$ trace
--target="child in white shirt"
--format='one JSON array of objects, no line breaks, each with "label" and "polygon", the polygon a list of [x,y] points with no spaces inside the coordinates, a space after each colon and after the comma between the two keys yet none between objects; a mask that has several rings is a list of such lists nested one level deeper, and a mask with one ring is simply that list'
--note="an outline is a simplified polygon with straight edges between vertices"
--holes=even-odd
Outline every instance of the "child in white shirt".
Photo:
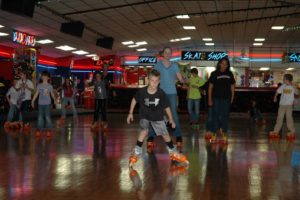
[{"label": "child in white shirt", "polygon": [[292,84],[293,78],[294,77],[290,74],[285,74],[284,77],[284,84],[283,84],[278,88],[276,93],[274,97],[274,102],[278,101],[277,100],[277,95],[281,94],[279,106],[277,119],[276,124],[274,128],[274,131],[270,132],[270,136],[280,137],[279,136],[279,131],[281,130],[283,123],[284,116],[286,116],[287,127],[289,131],[287,135],[287,138],[291,138],[295,139],[295,131],[293,119],[292,115],[293,111],[293,106],[295,98],[298,94],[298,89]]},{"label": "child in white shirt", "polygon": [[[18,105],[18,101],[20,93],[16,88],[16,86],[17,80],[14,80],[13,83],[12,87],[9,90],[6,95],[7,100],[9,103],[10,107],[7,118],[7,121],[10,122],[17,121],[14,119],[20,120],[20,113],[19,111],[20,105]],[[17,115],[17,119],[16,117]]]}]

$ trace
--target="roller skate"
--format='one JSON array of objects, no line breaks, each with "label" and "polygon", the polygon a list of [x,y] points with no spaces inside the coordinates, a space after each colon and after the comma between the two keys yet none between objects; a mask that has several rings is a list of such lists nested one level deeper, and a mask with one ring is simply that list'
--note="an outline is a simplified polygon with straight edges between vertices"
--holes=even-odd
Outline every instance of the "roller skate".
[{"label": "roller skate", "polygon": [[23,132],[26,132],[24,133],[28,132],[27,133],[30,132],[31,128],[29,123],[27,123],[23,125]]},{"label": "roller skate", "polygon": [[217,135],[216,134],[212,134],[211,138],[209,139],[209,143],[213,144],[217,144],[218,140],[217,139]]},{"label": "roller skate", "polygon": [[188,165],[189,165],[189,162],[184,154],[178,152],[176,148],[170,149],[168,147],[168,151],[170,156],[171,161],[181,163]]},{"label": "roller skate", "polygon": [[276,132],[272,131],[269,133],[269,139],[275,140],[280,139],[280,135]]},{"label": "roller skate", "polygon": [[51,138],[52,136],[53,135],[51,130],[47,130],[46,132],[46,136],[47,138]]},{"label": "roller skate", "polygon": [[226,133],[220,133],[222,134],[221,138],[222,137],[220,141],[221,144],[226,145],[228,144],[228,137]]},{"label": "roller skate", "polygon": [[135,163],[137,163],[138,160],[142,153],[142,148],[138,146],[136,146],[133,151],[130,157],[129,158],[129,167],[130,167],[132,168]]},{"label": "roller skate", "polygon": [[108,123],[106,122],[102,122],[101,124],[101,128],[102,132],[105,136],[108,134]]},{"label": "roller skate", "polygon": [[208,141],[212,138],[213,134],[211,133],[213,132],[207,131],[205,135],[205,140]]},{"label": "roller skate", "polygon": [[42,134],[41,135],[41,131],[37,130],[35,133],[35,137],[37,138],[41,138]]},{"label": "roller skate", "polygon": [[185,175],[187,171],[188,167],[187,165],[180,165],[176,164],[172,164],[170,165],[170,169],[169,171],[171,176],[176,177],[180,175]]},{"label": "roller skate", "polygon": [[11,128],[10,127],[10,123],[12,122],[6,121],[4,124],[4,128],[7,129]]},{"label": "roller skate", "polygon": [[92,132],[96,132],[98,130],[99,126],[97,122],[94,122],[91,127],[90,129]]},{"label": "roller skate", "polygon": [[155,143],[152,141],[147,141],[147,152],[151,154],[152,153],[154,152],[155,147]]},{"label": "roller skate", "polygon": [[288,134],[287,132],[287,138],[286,136],[287,141],[293,141],[297,138],[296,137],[295,133],[293,133],[289,132]]}]

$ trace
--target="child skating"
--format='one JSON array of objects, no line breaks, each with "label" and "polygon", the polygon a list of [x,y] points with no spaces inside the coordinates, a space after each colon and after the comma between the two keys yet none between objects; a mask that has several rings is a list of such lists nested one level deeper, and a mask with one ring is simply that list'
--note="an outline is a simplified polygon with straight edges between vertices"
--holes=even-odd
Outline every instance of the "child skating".
[{"label": "child skating", "polygon": [[193,127],[198,128],[199,126],[199,121],[200,107],[201,95],[200,91],[200,87],[204,85],[204,80],[200,78],[198,74],[198,70],[195,68],[194,67],[191,71],[191,76],[188,82],[188,87],[189,85],[188,92],[188,110],[190,118],[190,125]]},{"label": "child skating", "polygon": [[51,97],[53,98],[55,105],[56,103],[56,99],[54,94],[52,85],[49,83],[50,77],[50,76],[49,72],[45,71],[41,74],[42,83],[38,84],[37,89],[35,93],[31,103],[33,108],[35,107],[35,101],[39,96],[38,101],[38,122],[37,126],[36,137],[40,137],[42,131],[46,131],[46,135],[47,137],[51,137],[52,136],[52,132],[51,107]]},{"label": "child skating", "polygon": [[21,118],[20,107],[21,101],[19,101],[20,93],[17,89],[16,86],[17,80],[13,80],[13,84],[11,88],[9,90],[6,95],[7,101],[9,102],[9,106],[10,106],[8,114],[6,123],[4,125],[5,128],[20,129],[22,126],[22,122],[21,124],[22,119]]},{"label": "child skating", "polygon": [[158,86],[160,82],[160,73],[156,70],[152,70],[149,74],[149,82],[148,86],[139,90],[132,100],[128,117],[127,118],[127,123],[130,124],[133,120],[133,112],[137,102],[140,106],[139,115],[140,113],[140,131],[137,140],[136,144],[131,155],[129,159],[129,164],[131,168],[138,160],[142,153],[142,147],[144,140],[148,135],[149,127],[152,126],[154,130],[157,135],[161,135],[166,143],[167,147],[171,160],[183,163],[188,163],[186,156],[178,152],[172,141],[167,129],[164,119],[164,113],[165,111],[173,128],[177,127],[176,126],[171,112],[169,103],[165,93]]},{"label": "child skating", "polygon": [[288,130],[287,137],[288,140],[293,140],[296,138],[295,135],[295,130],[292,113],[293,113],[293,106],[295,98],[296,95],[297,97],[299,93],[297,88],[293,85],[292,80],[293,82],[293,76],[290,74],[285,74],[284,77],[284,84],[282,85],[278,88],[274,97],[274,102],[278,101],[277,100],[277,95],[281,94],[279,105],[278,113],[277,117],[276,124],[273,131],[270,132],[269,137],[272,138],[280,138],[279,133],[282,128],[284,117],[285,115]]},{"label": "child skating", "polygon": [[95,101],[94,120],[91,129],[92,131],[96,131],[97,127],[98,129],[98,124],[97,124],[99,119],[99,115],[101,115],[101,127],[104,131],[107,127],[107,113],[106,109],[107,97],[107,88],[108,84],[105,78],[105,73],[104,71],[103,76],[100,72],[96,72],[95,75],[95,80],[93,84],[94,86]]}]

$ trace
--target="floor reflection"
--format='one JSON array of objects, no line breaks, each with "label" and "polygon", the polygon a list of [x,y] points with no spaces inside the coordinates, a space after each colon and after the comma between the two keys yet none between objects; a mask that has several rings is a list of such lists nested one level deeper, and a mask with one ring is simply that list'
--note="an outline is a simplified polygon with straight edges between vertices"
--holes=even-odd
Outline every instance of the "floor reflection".
[{"label": "floor reflection", "polygon": [[[16,130],[0,130],[0,199],[100,199],[148,199],[152,200],[175,199],[225,199],[298,199],[300,194],[300,144],[298,139],[293,144],[284,140],[272,141],[267,140],[267,133],[274,125],[270,122],[262,126],[253,123],[251,128],[247,119],[235,119],[231,121],[229,146],[207,145],[203,139],[204,123],[200,125],[200,130],[191,129],[182,118],[182,127],[184,131],[184,151],[189,158],[190,164],[189,168],[170,163],[169,156],[167,155],[164,142],[158,137],[156,141],[157,145],[154,154],[144,153],[142,158],[132,171],[128,167],[128,157],[135,143],[138,124],[128,126],[124,123],[125,115],[116,114],[109,117],[110,126],[108,132],[99,131],[95,132],[90,131],[91,116],[80,116],[79,123],[75,123],[71,118],[66,120],[64,124],[57,124],[52,138],[34,138],[35,125],[33,123],[32,132],[28,134],[24,134]],[[296,129],[300,129],[300,124],[296,119]]]}]

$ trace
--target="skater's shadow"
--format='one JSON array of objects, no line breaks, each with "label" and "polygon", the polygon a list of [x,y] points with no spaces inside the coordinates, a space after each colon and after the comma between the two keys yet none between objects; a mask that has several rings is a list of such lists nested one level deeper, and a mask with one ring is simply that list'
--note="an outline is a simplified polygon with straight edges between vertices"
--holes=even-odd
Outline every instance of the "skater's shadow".
[{"label": "skater's shadow", "polygon": [[[101,131],[96,131],[98,132],[93,132],[93,156],[96,158],[100,157],[105,158],[106,154],[106,134]],[[100,144],[101,142],[101,146]]]},{"label": "skater's shadow", "polygon": [[228,186],[229,178],[228,171],[227,154],[227,150],[226,146],[218,145],[208,145],[206,146],[207,156],[207,163],[205,180],[203,192],[203,196],[208,197],[210,197],[210,199],[222,199],[224,200],[229,199],[229,190]]}]

